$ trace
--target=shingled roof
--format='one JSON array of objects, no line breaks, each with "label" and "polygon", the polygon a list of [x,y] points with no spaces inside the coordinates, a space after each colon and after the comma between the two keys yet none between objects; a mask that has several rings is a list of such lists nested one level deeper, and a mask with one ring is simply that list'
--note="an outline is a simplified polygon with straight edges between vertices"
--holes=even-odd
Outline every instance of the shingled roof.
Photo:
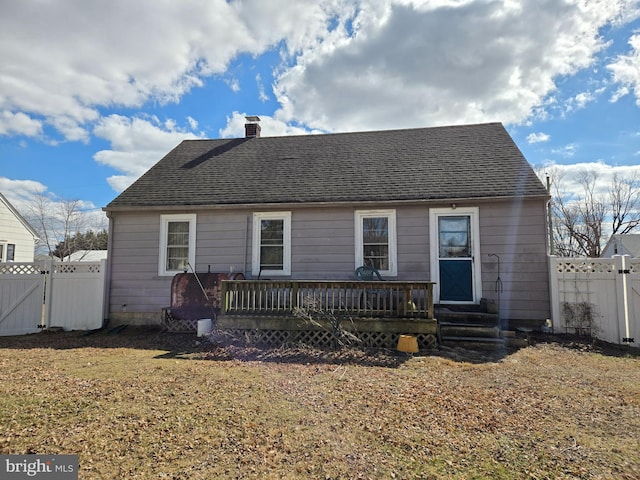
[{"label": "shingled roof", "polygon": [[108,205],[105,210],[145,207],[209,206],[255,204],[369,202],[454,199],[526,196],[547,196],[546,190],[512,139],[500,123],[317,135],[183,141]]}]

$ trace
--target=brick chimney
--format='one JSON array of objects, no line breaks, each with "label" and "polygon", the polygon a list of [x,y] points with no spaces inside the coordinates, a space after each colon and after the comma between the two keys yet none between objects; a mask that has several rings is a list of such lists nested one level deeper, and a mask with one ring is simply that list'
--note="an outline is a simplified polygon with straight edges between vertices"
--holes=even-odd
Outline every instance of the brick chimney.
[{"label": "brick chimney", "polygon": [[260,136],[261,128],[259,124],[260,120],[259,116],[246,116],[247,123],[245,125],[245,138],[259,138]]}]

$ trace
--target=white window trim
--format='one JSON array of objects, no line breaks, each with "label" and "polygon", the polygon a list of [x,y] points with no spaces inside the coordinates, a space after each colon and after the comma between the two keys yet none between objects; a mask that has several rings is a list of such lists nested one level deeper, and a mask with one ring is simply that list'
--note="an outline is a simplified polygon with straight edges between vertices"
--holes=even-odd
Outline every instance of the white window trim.
[{"label": "white window trim", "polygon": [[440,276],[439,263],[438,240],[438,217],[443,216],[469,215],[471,219],[473,286],[473,302],[446,302],[453,304],[459,303],[464,304],[472,303],[475,304],[479,303],[482,296],[482,280],[480,248],[479,211],[479,207],[458,207],[456,208],[432,208],[429,210],[430,220],[429,224],[430,236],[430,269],[432,278],[436,282],[434,286],[434,302],[440,302],[440,287],[439,280]]},{"label": "white window trim", "polygon": [[362,266],[364,261],[363,242],[363,220],[366,218],[385,217],[388,219],[389,235],[389,269],[380,271],[381,275],[386,276],[397,276],[397,245],[396,222],[396,209],[389,209],[387,210],[355,210],[355,268]]},{"label": "white window trim", "polygon": [[[10,241],[2,241],[0,244],[0,263],[4,263],[15,262],[17,248],[17,244]],[[13,259],[8,259],[9,253],[9,246],[13,246]]]},{"label": "white window trim", "polygon": [[167,244],[168,224],[171,222],[180,222],[189,221],[189,248],[188,261],[195,272],[196,230],[196,225],[197,214],[164,214],[160,216],[160,249],[158,271],[158,276],[172,276],[178,273],[183,273],[184,270],[166,270],[167,250]]},{"label": "white window trim", "polygon": [[[281,211],[277,212],[254,212],[253,217],[252,256],[252,275],[257,276],[287,276],[291,275],[291,212],[287,211]],[[283,270],[264,270],[260,271],[260,262],[261,220],[284,220],[283,228],[284,243],[283,250]]]}]

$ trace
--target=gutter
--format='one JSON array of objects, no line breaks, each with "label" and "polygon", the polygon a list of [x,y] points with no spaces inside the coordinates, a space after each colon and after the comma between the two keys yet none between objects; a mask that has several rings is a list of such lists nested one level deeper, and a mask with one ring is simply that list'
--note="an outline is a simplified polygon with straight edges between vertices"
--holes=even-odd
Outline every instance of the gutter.
[{"label": "gutter", "polygon": [[221,204],[195,205],[168,205],[152,206],[146,205],[130,206],[102,207],[104,212],[126,212],[155,211],[161,212],[174,211],[223,210],[248,208],[250,209],[281,208],[285,207],[290,208],[341,207],[354,207],[387,205],[402,206],[439,205],[453,203],[471,203],[476,204],[491,203],[497,201],[524,200],[541,200],[548,201],[551,197],[547,194],[542,195],[514,196],[470,197],[456,197],[432,199],[388,200],[368,200],[360,201],[356,200],[338,201],[304,202],[275,202],[253,203]]}]

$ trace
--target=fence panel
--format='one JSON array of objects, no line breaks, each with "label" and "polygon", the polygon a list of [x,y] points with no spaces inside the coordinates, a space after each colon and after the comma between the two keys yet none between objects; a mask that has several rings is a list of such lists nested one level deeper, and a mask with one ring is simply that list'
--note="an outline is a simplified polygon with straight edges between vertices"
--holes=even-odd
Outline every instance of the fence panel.
[{"label": "fence panel", "polygon": [[48,326],[59,326],[67,330],[89,330],[102,327],[104,317],[104,300],[106,269],[106,261],[96,262],[54,262],[51,272],[50,288],[48,292],[50,297],[45,314],[46,321]]},{"label": "fence panel", "polygon": [[0,264],[0,335],[18,335],[38,332],[41,327],[61,327],[66,330],[89,330],[101,327],[105,316],[106,268],[106,260],[99,262],[60,262],[8,263]]},{"label": "fence panel", "polygon": [[44,276],[41,272],[42,265],[35,263],[5,263],[0,265],[0,335],[4,336],[29,334],[38,332],[42,320],[44,291]]},{"label": "fence panel", "polygon": [[630,271],[629,265],[630,259],[626,256],[615,256],[611,258],[562,258],[550,257],[551,293],[553,326],[556,333],[571,333],[588,334],[608,342],[638,345],[639,337],[630,333],[638,324],[634,312],[640,312],[640,306],[633,306],[640,301],[637,297],[640,290],[640,263],[634,272]]}]

